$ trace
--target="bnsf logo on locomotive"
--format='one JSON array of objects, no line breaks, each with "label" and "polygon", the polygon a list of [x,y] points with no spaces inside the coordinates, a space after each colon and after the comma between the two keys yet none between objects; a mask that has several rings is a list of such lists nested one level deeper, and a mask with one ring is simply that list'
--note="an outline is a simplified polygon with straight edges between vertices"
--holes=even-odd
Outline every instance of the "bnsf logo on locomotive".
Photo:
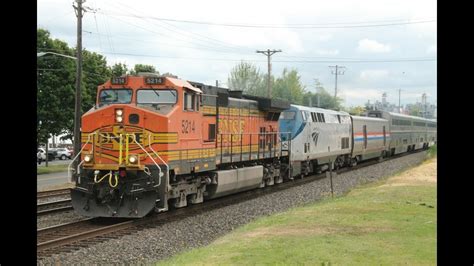
[{"label": "bnsf logo on locomotive", "polygon": [[[178,143],[178,137],[177,133],[169,132],[171,133],[155,133],[145,129],[136,127],[126,126],[122,128],[119,126],[115,126],[111,127],[105,127],[98,130],[96,136],[94,136],[94,140],[95,146],[107,150],[119,150],[121,145],[129,144],[129,150],[136,150],[140,148],[137,142],[141,145],[145,147],[151,144],[157,144]],[[83,142],[85,142],[89,134],[83,134]]]}]

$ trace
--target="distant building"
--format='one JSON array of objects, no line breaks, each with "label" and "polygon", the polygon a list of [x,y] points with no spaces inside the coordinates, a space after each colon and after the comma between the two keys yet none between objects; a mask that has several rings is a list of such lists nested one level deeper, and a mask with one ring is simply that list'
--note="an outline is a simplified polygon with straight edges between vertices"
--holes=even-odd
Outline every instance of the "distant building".
[{"label": "distant building", "polygon": [[398,105],[392,104],[386,100],[387,94],[383,92],[382,97],[382,101],[375,101],[375,103],[370,103],[370,100],[365,104],[366,110],[380,110],[385,111],[405,114],[409,115],[410,114],[431,119],[437,118],[437,106],[434,104],[427,103],[427,98],[426,94],[422,94],[422,102],[418,102],[414,104],[410,104],[402,105],[399,110]]},{"label": "distant building", "polygon": [[423,104],[419,102],[418,102],[414,104],[407,104],[406,108],[408,112],[409,113],[422,117],[430,119],[436,118],[437,116],[437,109],[436,105],[432,104]]}]

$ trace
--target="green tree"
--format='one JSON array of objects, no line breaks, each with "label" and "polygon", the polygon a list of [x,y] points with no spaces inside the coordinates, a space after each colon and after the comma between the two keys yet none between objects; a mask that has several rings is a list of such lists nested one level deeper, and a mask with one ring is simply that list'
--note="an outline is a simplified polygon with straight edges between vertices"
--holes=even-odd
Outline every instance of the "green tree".
[{"label": "green tree", "polygon": [[305,86],[301,82],[301,76],[299,76],[296,69],[289,70],[285,67],[281,77],[276,79],[272,88],[272,98],[277,98],[287,100],[294,104],[299,104],[299,105],[303,104],[303,99],[305,92]]},{"label": "green tree", "polygon": [[[37,129],[38,143],[45,143],[51,134],[58,135],[66,133],[66,138],[72,139],[72,134],[74,127],[75,102],[76,62],[70,59],[53,55],[47,55],[37,59],[38,70],[37,79]],[[111,77],[111,70],[107,66],[105,57],[94,52],[83,50],[83,71],[81,89],[82,104],[81,105],[82,113],[89,110],[95,104],[97,87]],[[38,29],[37,34],[37,47],[39,51],[53,51],[57,53],[68,55],[75,56],[75,49],[68,47],[67,43],[56,39],[51,39],[50,34],[47,30],[42,29]]]},{"label": "green tree", "polygon": [[[342,99],[338,97],[335,97],[331,95],[326,91],[321,82],[320,83],[318,79],[315,79],[315,83],[316,93],[307,92],[304,96],[303,104],[307,106],[314,106],[327,109],[337,110],[341,110],[342,108]],[[318,97],[319,99],[319,107],[318,104]]]},{"label": "green tree", "polygon": [[163,73],[161,76],[174,78],[178,78],[179,77],[169,72],[165,72],[167,73]]},{"label": "green tree", "polygon": [[[75,74],[76,62],[68,58],[55,55],[47,55],[37,58],[37,143],[45,143],[51,134],[58,135],[65,132],[71,119],[71,115],[74,111]],[[74,51],[64,42],[57,39],[51,39],[49,31],[42,29],[37,29],[37,47],[40,52],[53,52],[66,55],[75,56]]]},{"label": "green tree", "polygon": [[116,76],[116,77],[124,75],[128,72],[127,64],[117,63],[110,67],[110,69],[112,76]]},{"label": "green tree", "polygon": [[137,64],[133,67],[135,68],[129,72],[131,73],[129,74],[136,75],[141,72],[152,73],[160,74],[158,73],[160,72],[156,71],[155,67],[151,65]]},{"label": "green tree", "polygon": [[421,111],[422,111],[420,107],[415,105],[413,105],[411,109],[410,107],[409,115],[416,116],[421,116]]},{"label": "green tree", "polygon": [[265,86],[265,82],[264,78],[261,74],[259,69],[251,63],[246,62],[242,61],[234,67],[232,69],[230,74],[228,78],[228,87],[233,90],[242,90],[244,94],[248,94],[258,96],[266,96]]},{"label": "green tree", "polygon": [[359,116],[363,114],[366,110],[367,109],[363,106],[353,106],[355,107],[350,107],[346,109],[343,110],[345,111],[352,115],[356,115]]}]

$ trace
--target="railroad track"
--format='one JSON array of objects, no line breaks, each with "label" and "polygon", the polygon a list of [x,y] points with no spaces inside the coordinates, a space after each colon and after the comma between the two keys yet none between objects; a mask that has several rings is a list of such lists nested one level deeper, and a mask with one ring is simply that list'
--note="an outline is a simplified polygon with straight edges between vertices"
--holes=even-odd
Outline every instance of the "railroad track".
[{"label": "railroad track", "polygon": [[37,203],[37,216],[40,216],[52,213],[66,211],[71,210],[73,209],[70,198],[66,199],[63,199],[41,203]]},{"label": "railroad track", "polygon": [[[37,200],[41,201],[48,200],[48,201],[37,203],[37,216],[41,216],[44,215],[63,211],[72,210],[71,199],[69,198],[70,192],[70,188],[60,189],[37,192]],[[61,199],[49,200],[47,199],[51,199],[61,197]],[[68,198],[64,199],[64,196],[68,196]]]},{"label": "railroad track", "polygon": [[[37,258],[39,259],[63,252],[68,252],[97,243],[116,238],[137,232],[145,228],[150,228],[171,222],[189,216],[197,215],[201,213],[252,199],[265,194],[269,194],[305,184],[326,177],[327,172],[302,178],[296,178],[291,182],[287,182],[264,188],[239,193],[207,201],[201,204],[191,205],[185,208],[181,208],[158,214],[154,213],[141,219],[95,218],[91,218],[84,220],[50,227],[37,230]],[[376,164],[378,160],[370,160],[353,167],[347,167],[334,171],[339,174]],[[390,157],[384,160],[392,160],[400,157],[405,154]]]},{"label": "railroad track", "polygon": [[68,188],[66,189],[62,189],[52,190],[37,192],[37,199],[41,199],[53,197],[58,196],[70,195],[70,189]]}]

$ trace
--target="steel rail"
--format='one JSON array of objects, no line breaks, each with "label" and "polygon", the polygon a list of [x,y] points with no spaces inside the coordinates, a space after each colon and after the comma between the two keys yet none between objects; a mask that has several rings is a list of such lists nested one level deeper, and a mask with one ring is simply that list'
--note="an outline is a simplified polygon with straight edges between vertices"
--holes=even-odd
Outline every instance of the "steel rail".
[{"label": "steel rail", "polygon": [[[185,208],[181,208],[158,214],[153,214],[143,218],[123,221],[119,219],[113,220],[109,219],[105,221],[112,224],[101,225],[101,223],[94,223],[102,218],[92,218],[76,222],[54,226],[37,230],[38,239],[37,246],[38,255],[44,252],[47,254],[54,254],[55,248],[60,250],[62,246],[78,244],[76,246],[83,247],[88,245],[81,241],[90,241],[94,243],[94,238],[101,237],[108,239],[121,236],[118,231],[131,231],[126,229],[133,228],[132,233],[140,230],[140,226],[147,225],[147,228],[163,224],[197,214],[238,203],[244,202],[262,196],[260,195],[269,194],[295,187],[327,177],[325,171],[324,173],[303,177],[305,178],[294,178],[293,180],[271,186],[267,186],[263,188],[246,191],[206,201],[201,204],[192,205]],[[367,167],[379,163],[379,159],[375,158],[370,160],[363,162],[353,167],[345,167],[333,171],[339,174]],[[382,161],[389,161],[407,155],[405,152],[385,159]],[[412,154],[424,151],[425,150],[419,150],[409,153]],[[86,231],[80,228],[86,226]]]}]

